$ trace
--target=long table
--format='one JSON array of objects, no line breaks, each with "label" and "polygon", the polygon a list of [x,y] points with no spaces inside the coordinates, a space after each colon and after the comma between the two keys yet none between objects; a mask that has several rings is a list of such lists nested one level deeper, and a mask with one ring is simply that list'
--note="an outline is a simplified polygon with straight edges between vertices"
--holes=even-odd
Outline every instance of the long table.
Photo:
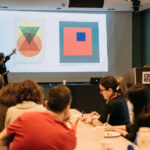
[{"label": "long table", "polygon": [[[101,139],[100,141],[96,135],[95,130],[93,126],[79,122],[78,124],[76,136],[77,138],[77,146],[75,150],[101,150]],[[132,144],[134,143],[132,143],[123,137],[121,136],[117,136],[119,137],[107,138],[104,137],[102,140],[107,140],[112,142],[113,144],[113,150],[127,150],[128,145]],[[79,117],[81,114],[80,112],[75,109],[71,109],[70,112],[73,119],[74,122],[78,116]],[[135,145],[135,150],[139,150],[140,149],[136,146]]]}]

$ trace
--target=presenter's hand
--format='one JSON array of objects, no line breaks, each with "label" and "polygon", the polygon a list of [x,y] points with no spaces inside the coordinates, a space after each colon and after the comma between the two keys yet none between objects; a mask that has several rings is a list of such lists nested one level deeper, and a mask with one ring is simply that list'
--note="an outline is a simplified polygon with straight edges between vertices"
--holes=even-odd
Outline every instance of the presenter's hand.
[{"label": "presenter's hand", "polygon": [[16,53],[16,49],[15,47],[12,51],[13,55],[14,54]]},{"label": "presenter's hand", "polygon": [[2,74],[5,75],[6,75],[10,72],[8,71],[7,71]]},{"label": "presenter's hand", "polygon": [[7,56],[11,57],[12,55],[16,53],[16,48],[14,48],[10,54]]}]

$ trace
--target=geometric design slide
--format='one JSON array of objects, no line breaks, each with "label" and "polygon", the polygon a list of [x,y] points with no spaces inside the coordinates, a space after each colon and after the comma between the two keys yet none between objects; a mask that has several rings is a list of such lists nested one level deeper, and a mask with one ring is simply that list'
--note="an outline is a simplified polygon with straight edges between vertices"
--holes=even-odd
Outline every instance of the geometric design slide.
[{"label": "geometric design slide", "polygon": [[41,32],[41,30],[39,26],[35,25],[35,23],[33,24],[29,23],[31,24],[27,24],[19,26],[18,30],[19,34],[18,32],[19,37],[18,35],[17,46],[19,51],[23,56],[27,57],[31,57],[35,56],[41,51],[42,47],[42,42],[39,35],[38,36],[38,32]]},{"label": "geometric design slide", "polygon": [[99,56],[99,34],[98,23],[96,22],[76,22],[60,21],[59,24],[59,34],[60,40],[59,38],[60,48],[60,63],[93,63],[98,62],[100,61]]}]

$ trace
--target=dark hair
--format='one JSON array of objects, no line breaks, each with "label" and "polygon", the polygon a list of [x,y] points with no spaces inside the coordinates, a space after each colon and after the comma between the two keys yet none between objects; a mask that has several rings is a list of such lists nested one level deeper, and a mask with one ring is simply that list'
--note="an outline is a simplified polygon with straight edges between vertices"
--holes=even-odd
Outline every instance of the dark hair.
[{"label": "dark hair", "polygon": [[43,90],[41,86],[40,86],[35,82],[31,80],[25,80],[21,82],[20,81],[17,97],[19,103],[20,103],[24,101],[32,101],[37,103],[41,103],[42,101],[43,96],[44,98],[43,94]]},{"label": "dark hair", "polygon": [[3,87],[4,83],[4,79],[2,75],[0,73],[0,89]]},{"label": "dark hair", "polygon": [[136,121],[138,117],[142,112],[146,112],[148,111],[147,108],[148,108],[147,105],[149,104],[150,100],[150,98],[149,100],[150,96],[149,91],[147,87],[141,84],[136,84],[138,85],[134,85],[129,88],[127,92],[127,96],[130,102],[133,104],[134,108],[133,107],[134,117],[135,121]]},{"label": "dark hair", "polygon": [[138,122],[137,123],[139,127],[150,127],[150,112],[148,113],[144,113],[140,114],[140,116],[138,118]]},{"label": "dark hair", "polygon": [[55,86],[51,88],[48,94],[48,105],[49,109],[56,113],[61,112],[70,104],[71,104],[72,98],[71,92],[69,88],[63,85],[58,85],[60,86]]},{"label": "dark hair", "polygon": [[115,77],[111,76],[107,76],[105,77],[100,80],[100,83],[107,91],[110,87],[113,91],[114,92],[118,92],[119,89],[116,89],[119,87],[119,83],[117,81]]},{"label": "dark hair", "polygon": [[4,57],[4,53],[0,53],[0,62]]},{"label": "dark hair", "polygon": [[8,106],[12,106],[16,104],[17,104],[17,95],[18,87],[18,83],[12,83],[8,84],[1,89],[0,92],[0,103]]}]

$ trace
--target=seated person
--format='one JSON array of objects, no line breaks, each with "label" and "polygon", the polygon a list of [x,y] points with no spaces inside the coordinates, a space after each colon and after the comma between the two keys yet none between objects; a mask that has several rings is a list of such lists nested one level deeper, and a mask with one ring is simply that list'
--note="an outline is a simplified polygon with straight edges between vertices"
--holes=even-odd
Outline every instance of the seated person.
[{"label": "seated person", "polygon": [[46,108],[41,104],[42,102],[43,94],[42,87],[41,87],[35,82],[31,80],[25,80],[21,82],[20,82],[18,86],[17,95],[17,104],[15,106],[11,106],[8,110],[6,115],[5,126],[5,127],[11,123],[15,120],[22,114],[26,112],[41,111],[46,111]]},{"label": "seated person", "polygon": [[50,89],[48,96],[48,101],[45,102],[45,106],[47,107],[47,112],[31,112],[25,113],[16,119],[16,120],[0,133],[0,150],[7,149],[9,145],[10,144],[8,143],[12,141],[12,145],[11,150],[45,150],[43,149],[50,150],[74,150],[76,145],[76,143],[75,130],[68,128],[65,123],[70,117],[69,109],[71,104],[72,98],[70,90],[65,86],[60,85],[62,86],[55,86]]},{"label": "seated person", "polygon": [[100,92],[103,96],[106,101],[106,103],[103,108],[99,118],[98,120],[97,117],[94,117],[99,115],[96,113],[95,112],[88,115],[83,116],[82,121],[87,122],[87,118],[88,119],[88,123],[90,123],[95,126],[100,125],[101,125],[106,122],[107,122],[112,125],[125,125],[130,123],[129,114],[127,104],[125,99],[122,95],[121,93],[119,84],[115,78],[116,77],[110,76],[106,76],[100,80],[99,86],[100,88]]},{"label": "seated person", "polygon": [[150,127],[150,111],[147,113],[143,113],[139,115],[141,116],[139,116],[137,124],[138,124],[138,128],[141,127]]},{"label": "seated person", "polygon": [[10,83],[12,84],[8,84],[1,89],[0,92],[0,132],[4,129],[6,114],[7,111],[9,107],[13,106],[17,104],[17,95],[18,87],[18,83]]},{"label": "seated person", "polygon": [[130,122],[134,121],[133,120],[133,116],[132,105],[128,99],[126,93],[127,95],[127,88],[128,90],[127,84],[124,79],[123,77],[117,76],[115,77],[116,79],[119,84],[121,91],[121,93],[125,98],[127,102],[128,109],[130,118]]},{"label": "seated person", "polygon": [[[131,124],[120,126],[114,126],[106,125],[107,130],[108,129],[112,129],[119,132],[125,137],[133,142],[135,140],[136,134],[139,128],[139,127],[143,126],[148,126],[148,125],[150,122],[148,122],[149,121],[147,115],[148,115],[150,111],[149,107],[150,99],[149,89],[143,85],[141,84],[131,86],[128,90],[127,93],[128,98],[131,103],[133,107],[133,112],[134,116],[133,123]],[[147,122],[142,121],[142,120],[147,119],[147,121]],[[147,123],[147,125],[145,124]]]}]

